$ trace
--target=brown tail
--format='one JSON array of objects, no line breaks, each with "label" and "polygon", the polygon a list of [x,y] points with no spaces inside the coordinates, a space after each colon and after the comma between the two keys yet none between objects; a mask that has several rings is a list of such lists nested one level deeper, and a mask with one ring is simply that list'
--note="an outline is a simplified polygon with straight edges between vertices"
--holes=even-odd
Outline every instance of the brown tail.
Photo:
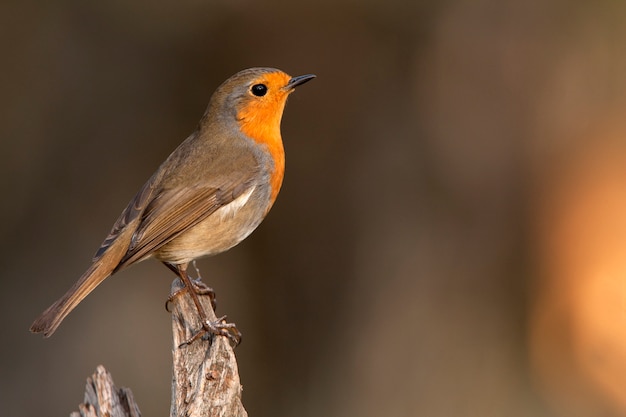
[{"label": "brown tail", "polygon": [[108,268],[100,262],[95,262],[68,291],[68,292],[42,313],[34,322],[30,327],[30,331],[34,333],[43,333],[45,338],[51,336],[63,320],[79,303],[105,279],[111,275],[113,268]]},{"label": "brown tail", "polygon": [[68,291],[64,295],[41,314],[30,327],[30,331],[34,333],[43,333],[45,338],[52,335],[67,315],[92,291],[105,279],[113,273],[128,245],[120,239],[115,242],[100,256]]}]

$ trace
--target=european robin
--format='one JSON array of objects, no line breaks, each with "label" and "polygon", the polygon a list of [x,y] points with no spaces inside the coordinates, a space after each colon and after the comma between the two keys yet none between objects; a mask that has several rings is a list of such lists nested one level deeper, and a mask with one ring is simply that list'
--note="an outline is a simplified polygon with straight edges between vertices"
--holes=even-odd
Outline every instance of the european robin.
[{"label": "european robin", "polygon": [[224,82],[214,93],[196,131],[178,146],[128,204],[95,255],[89,268],[68,291],[37,318],[29,330],[50,336],[70,312],[107,277],[131,265],[152,257],[162,262],[179,276],[194,299],[204,326],[204,330],[233,338],[229,330],[235,326],[225,323],[210,323],[197,299],[196,289],[186,273],[189,263],[198,258],[224,252],[241,242],[261,223],[277,198],[284,176],[285,158],[280,129],[281,120],[286,100],[296,87],[314,78],[313,74],[292,77],[279,70],[271,68],[252,68],[241,71]]}]

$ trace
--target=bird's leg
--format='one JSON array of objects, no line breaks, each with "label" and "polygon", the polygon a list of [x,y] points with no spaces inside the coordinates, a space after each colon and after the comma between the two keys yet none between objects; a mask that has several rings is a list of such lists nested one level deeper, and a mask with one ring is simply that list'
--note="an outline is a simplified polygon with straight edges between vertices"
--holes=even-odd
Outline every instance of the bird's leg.
[{"label": "bird's leg", "polygon": [[[203,282],[202,283],[198,268],[196,266],[196,270],[198,273],[198,278],[194,280],[190,280],[193,290],[196,294],[201,295],[208,295],[210,299],[213,310],[216,311],[217,305],[216,295],[214,290]],[[185,287],[177,291],[170,295],[166,301],[165,307],[168,312],[170,311],[168,306],[171,301],[179,295],[188,290],[187,284]],[[180,277],[178,267],[172,264],[163,261],[163,264]],[[195,266],[195,260],[194,262],[194,268]]]},{"label": "bird's leg", "polygon": [[209,320],[204,309],[200,303],[192,281],[187,274],[187,264],[175,266],[178,275],[181,279],[188,290],[199,314],[203,329],[201,330],[181,345],[188,345],[200,337],[205,333],[211,333],[217,335],[228,337],[234,344],[236,347],[241,341],[241,334],[234,323],[225,323],[226,316],[220,317],[214,322]]}]

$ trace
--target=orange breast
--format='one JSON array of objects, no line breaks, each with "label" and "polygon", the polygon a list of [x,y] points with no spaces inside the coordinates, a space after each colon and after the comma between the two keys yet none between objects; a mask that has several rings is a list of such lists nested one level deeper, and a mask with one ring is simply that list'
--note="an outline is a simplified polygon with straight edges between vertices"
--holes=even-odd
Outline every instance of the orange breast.
[{"label": "orange breast", "polygon": [[250,103],[243,109],[238,114],[242,132],[261,145],[265,146],[274,161],[274,167],[270,177],[271,195],[270,203],[273,204],[281,187],[284,175],[285,165],[285,155],[280,130],[280,123],[285,103],[284,97],[282,100],[277,100],[270,103]]}]

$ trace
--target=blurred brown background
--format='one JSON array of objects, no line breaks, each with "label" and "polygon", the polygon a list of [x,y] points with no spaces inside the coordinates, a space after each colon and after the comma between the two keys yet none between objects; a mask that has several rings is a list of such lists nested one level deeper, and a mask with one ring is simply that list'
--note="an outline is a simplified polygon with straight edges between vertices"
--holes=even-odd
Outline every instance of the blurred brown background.
[{"label": "blurred brown background", "polygon": [[246,340],[237,350],[246,408],[251,416],[626,416],[626,19],[626,3],[618,1],[380,1],[254,2],[245,0],[164,2],[126,1],[7,1],[0,6],[1,77],[0,87],[2,303],[1,308],[0,402],[3,416],[67,416],[82,399],[85,378],[103,363],[119,385],[131,387],[145,416],[167,415],[170,401],[170,318],[163,306],[173,275],[155,261],[144,262],[111,278],[86,299],[49,341],[27,333],[31,321],[78,278],[125,204],[162,161],[195,127],[214,88],[233,73],[250,66],[275,66],[295,75],[314,72],[319,77],[291,97],[282,125],[287,154],[287,175],[279,201],[257,232],[230,253],[198,262],[205,280],[218,291],[219,313],[227,313],[243,332]]}]

